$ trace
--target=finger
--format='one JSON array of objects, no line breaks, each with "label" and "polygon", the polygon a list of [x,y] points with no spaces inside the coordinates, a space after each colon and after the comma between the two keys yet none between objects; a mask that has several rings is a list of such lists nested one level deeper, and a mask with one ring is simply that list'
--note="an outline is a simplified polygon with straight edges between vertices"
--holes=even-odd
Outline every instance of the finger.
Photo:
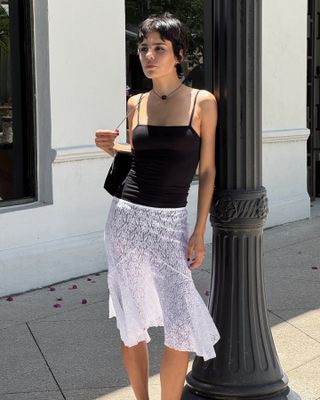
[{"label": "finger", "polygon": [[193,253],[193,249],[194,247],[193,245],[189,245],[187,251],[187,261],[190,261]]},{"label": "finger", "polygon": [[115,139],[107,139],[95,138],[95,142],[98,143],[107,145],[112,146],[115,144]]},{"label": "finger", "polygon": [[114,147],[114,142],[107,142],[96,140],[95,143],[98,146],[102,146],[112,148]]},{"label": "finger", "polygon": [[191,264],[189,265],[189,269],[195,269],[199,268],[202,265],[203,259],[199,258],[195,258]]},{"label": "finger", "polygon": [[94,137],[108,140],[111,139],[116,139],[114,138],[118,137],[119,134],[112,133],[107,135],[100,134],[96,134],[96,136]]},{"label": "finger", "polygon": [[119,133],[119,130],[106,130],[98,129],[97,131],[96,129],[96,134],[105,135],[114,134]]},{"label": "finger", "polygon": [[114,139],[110,140],[103,139],[97,138],[95,140],[96,143],[105,144],[110,146],[114,145]]},{"label": "finger", "polygon": [[97,138],[107,140],[115,140],[119,135],[119,133],[115,133],[105,134],[96,133],[95,138]]},{"label": "finger", "polygon": [[189,268],[192,269],[199,268],[202,264],[205,257],[205,252],[203,251],[198,251],[195,258],[193,259],[189,265]]}]

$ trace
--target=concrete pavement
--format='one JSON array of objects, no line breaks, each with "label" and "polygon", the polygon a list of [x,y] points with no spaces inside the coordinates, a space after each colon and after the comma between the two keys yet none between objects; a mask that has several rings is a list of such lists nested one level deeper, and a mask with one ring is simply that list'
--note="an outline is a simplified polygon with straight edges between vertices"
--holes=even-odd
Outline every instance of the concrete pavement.
[{"label": "concrete pavement", "polygon": [[[0,400],[130,400],[134,398],[121,361],[119,349],[119,337],[115,319],[107,319],[108,295],[106,287],[106,271],[96,274],[53,285],[53,289],[45,288],[14,296],[11,302],[4,298],[0,299]],[[291,388],[300,394],[302,400],[320,400],[320,201],[313,203],[311,219],[291,223],[268,229],[264,233],[264,273],[269,317],[274,339],[282,367],[288,375]],[[150,400],[160,400],[159,368],[163,341],[163,328],[150,328]],[[211,248],[208,244],[205,263],[200,270],[193,272],[195,283],[202,297],[207,301],[206,293],[210,271]],[[190,370],[194,355],[190,354]]]}]

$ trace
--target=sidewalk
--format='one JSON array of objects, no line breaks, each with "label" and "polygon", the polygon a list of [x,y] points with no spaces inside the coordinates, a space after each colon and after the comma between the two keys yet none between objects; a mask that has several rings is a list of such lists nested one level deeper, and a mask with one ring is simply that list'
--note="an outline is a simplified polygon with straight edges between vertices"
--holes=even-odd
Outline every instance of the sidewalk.
[{"label": "sidewalk", "polygon": [[[134,400],[123,368],[119,350],[119,337],[115,319],[107,319],[107,310],[106,271],[55,285],[55,291],[45,288],[13,297],[12,301],[0,300],[0,400]],[[301,395],[302,400],[320,400],[320,201],[312,207],[312,218],[264,230],[264,271],[269,319],[281,364],[289,379],[290,387]],[[150,328],[150,400],[160,400],[159,368],[163,341],[163,328]],[[211,246],[207,246],[206,259],[200,270],[193,272],[195,283],[205,302],[210,270]],[[194,357],[190,355],[190,368]],[[61,308],[55,308],[53,304],[58,304]]]}]

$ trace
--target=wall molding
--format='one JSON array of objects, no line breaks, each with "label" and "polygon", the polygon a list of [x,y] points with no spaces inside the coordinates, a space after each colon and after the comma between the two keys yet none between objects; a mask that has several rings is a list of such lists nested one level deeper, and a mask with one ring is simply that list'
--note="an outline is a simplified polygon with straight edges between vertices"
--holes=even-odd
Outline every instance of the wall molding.
[{"label": "wall molding", "polygon": [[293,129],[273,130],[263,130],[262,133],[262,142],[265,143],[292,142],[295,141],[307,141],[308,138],[310,134],[310,130],[306,128],[301,128],[297,129]]},{"label": "wall molding", "polygon": [[[96,145],[81,145],[79,146],[72,146],[68,147],[56,148],[52,149],[53,153],[52,160],[54,164],[59,163],[78,161],[88,160],[95,159],[100,159],[113,158],[107,155],[106,153],[96,147]],[[262,139],[263,143],[291,142],[294,141],[307,141],[310,134],[310,129],[302,128],[300,129],[270,130],[264,130],[262,133]]]},{"label": "wall molding", "polygon": [[84,145],[82,146],[77,146],[58,148],[53,149],[54,154],[53,161],[54,164],[59,163],[88,160],[95,159],[101,159],[114,158],[107,155],[107,153],[99,149],[94,145]]}]

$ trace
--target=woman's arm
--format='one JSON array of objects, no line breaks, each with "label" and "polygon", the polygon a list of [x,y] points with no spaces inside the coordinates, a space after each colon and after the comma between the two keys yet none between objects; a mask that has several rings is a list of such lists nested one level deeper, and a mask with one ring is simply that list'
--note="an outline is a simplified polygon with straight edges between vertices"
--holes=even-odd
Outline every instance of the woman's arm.
[{"label": "woman's arm", "polygon": [[214,189],[214,185],[216,173],[215,158],[215,143],[217,119],[217,103],[214,95],[206,91],[204,94],[199,100],[199,104],[201,115],[201,126],[200,130],[201,134],[201,145],[199,167],[199,181],[198,194],[197,219],[195,227],[195,232],[204,235],[206,228],[206,223],[211,204]]},{"label": "woman's arm", "polygon": [[139,94],[129,98],[127,103],[128,107],[128,119],[129,139],[129,144],[123,144],[117,143],[115,142],[114,146],[114,150],[119,151],[133,152],[132,151],[133,147],[132,132],[133,123],[135,116],[135,110],[137,107],[141,95]]},{"label": "woman's arm", "polygon": [[112,156],[115,156],[118,151],[131,153],[133,148],[132,137],[132,129],[133,119],[135,112],[134,112],[140,98],[140,94],[129,98],[128,103],[128,118],[129,136],[130,144],[123,143],[119,143],[115,142],[115,140],[119,133],[117,131],[105,130],[96,130],[96,145],[106,152]]},{"label": "woman's arm", "polygon": [[193,252],[195,252],[195,257],[190,266],[191,269],[198,268],[201,264],[205,255],[204,238],[206,227],[206,223],[212,200],[214,189],[214,185],[216,173],[215,158],[215,143],[217,120],[218,116],[217,103],[215,96],[207,91],[200,91],[198,98],[198,104],[201,123],[200,127],[201,143],[199,167],[199,183],[198,192],[197,217],[194,231],[189,240],[188,253],[188,258],[191,258]]}]

